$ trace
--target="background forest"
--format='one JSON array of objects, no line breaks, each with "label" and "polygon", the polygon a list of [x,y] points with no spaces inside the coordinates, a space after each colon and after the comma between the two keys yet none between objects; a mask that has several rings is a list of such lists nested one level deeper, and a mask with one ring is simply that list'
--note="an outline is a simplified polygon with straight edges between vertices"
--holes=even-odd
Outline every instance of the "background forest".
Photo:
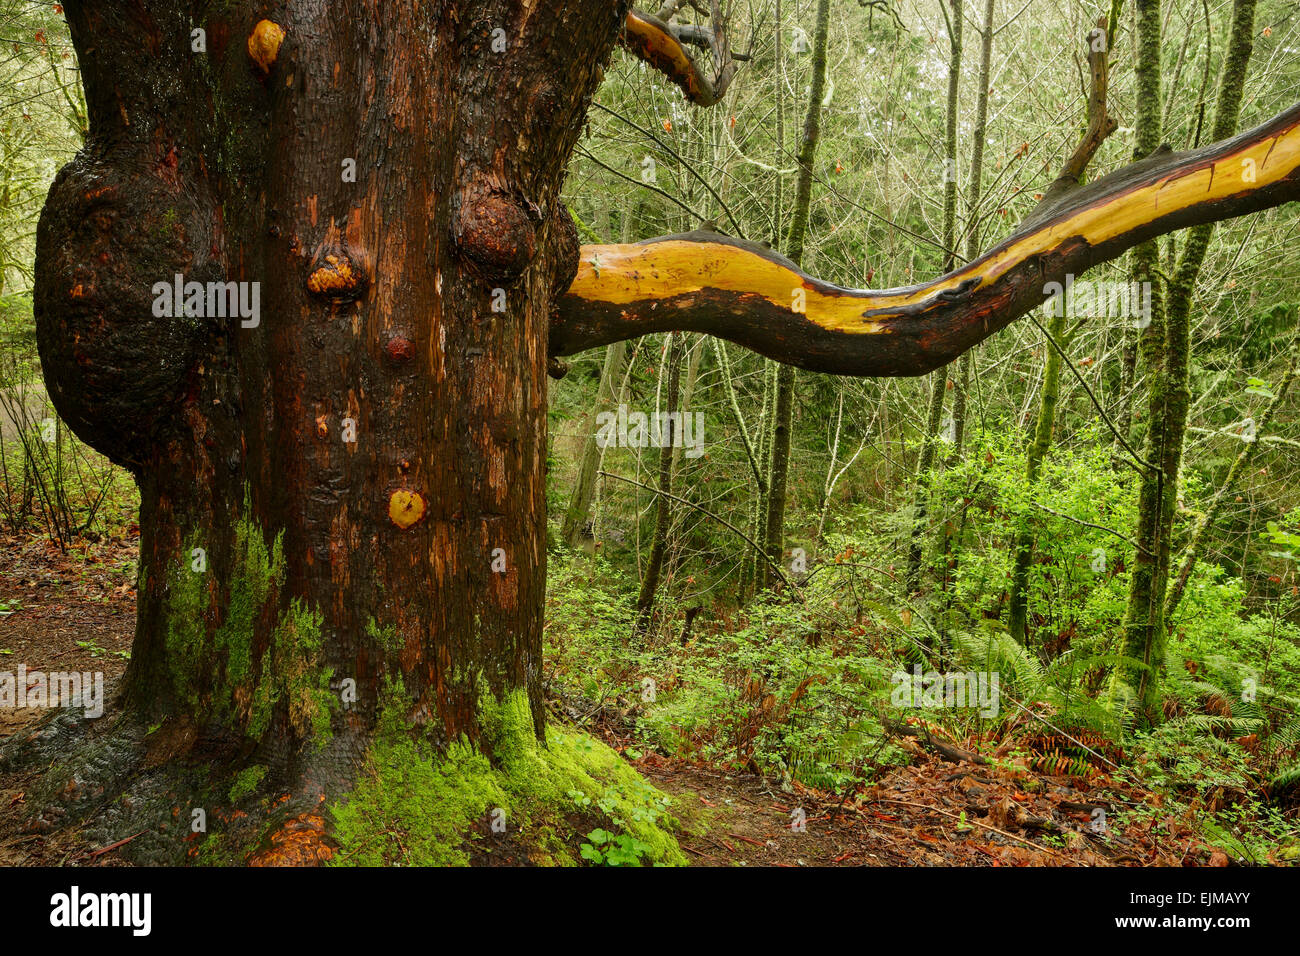
[{"label": "background forest", "polygon": [[[1145,268],[1154,279],[1155,321],[1080,309],[1036,312],[927,378],[857,380],[797,371],[700,333],[656,335],[578,356],[550,390],[549,557],[545,671],[552,708],[566,719],[613,729],[634,759],[652,753],[840,794],[857,792],[915,757],[917,738],[1058,776],[1131,781],[1159,798],[1127,806],[1123,821],[1158,829],[1179,819],[1232,859],[1281,862],[1300,854],[1300,490],[1300,401],[1295,384],[1300,301],[1300,208],[1288,206],[1160,240],[1085,277],[1125,288]],[[1088,36],[1101,17],[1108,33],[1109,113],[1117,123],[1087,168],[1090,180],[1143,155],[1143,136],[1182,150],[1214,140],[1225,122],[1246,130],[1292,104],[1300,87],[1300,5],[1282,0],[1164,0],[1159,10],[1164,97],[1154,114],[1135,65],[1139,3],[1060,0],[755,0],[730,5],[729,38],[738,73],[720,104],[702,111],[636,59],[615,54],[570,171],[566,198],[584,243],[627,242],[703,227],[765,243],[839,286],[889,288],[920,282],[971,259],[1012,232],[1054,181],[1088,126]],[[0,0],[0,524],[9,558],[47,548],[130,593],[137,502],[133,481],[63,429],[45,397],[34,340],[31,293],[35,224],[52,175],[78,150],[86,121],[75,64],[58,4]],[[996,672],[1002,700],[997,712],[937,706],[902,712],[890,702],[899,672]],[[597,439],[621,405],[625,414],[686,413],[699,447],[662,448]],[[1220,82],[1233,76],[1232,22],[1248,9],[1254,21],[1238,116],[1221,116]],[[1145,465],[1180,449],[1179,481],[1144,495]],[[1167,399],[1181,328],[1188,330],[1185,416]],[[0,570],[0,655],[5,616],[23,608],[16,572]],[[1138,674],[1122,652],[1136,643],[1152,652]]]}]

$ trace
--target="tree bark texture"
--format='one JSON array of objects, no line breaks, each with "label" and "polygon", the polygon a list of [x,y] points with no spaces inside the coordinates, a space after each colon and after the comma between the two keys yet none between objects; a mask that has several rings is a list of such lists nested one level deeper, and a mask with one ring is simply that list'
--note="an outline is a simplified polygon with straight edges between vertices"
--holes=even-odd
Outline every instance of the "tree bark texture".
[{"label": "tree bark texture", "polygon": [[[574,277],[577,235],[557,196],[566,164],[627,8],[623,2],[539,5],[521,0],[404,4],[361,1],[280,4],[271,23],[257,3],[68,0],[65,6],[85,85],[91,126],[85,149],[57,176],[39,226],[36,313],[40,352],[52,400],[80,437],[135,474],[142,494],[139,613],[124,700],[147,720],[192,724],[197,734],[265,740],[292,769],[307,738],[333,738],[320,765],[350,763],[387,679],[402,679],[412,718],[447,739],[477,738],[480,695],[525,687],[540,728],[539,654],[545,566],[544,503],[546,340],[552,300]],[[151,288],[180,274],[185,281],[258,283],[258,317],[154,316]],[[358,702],[340,706],[340,686],[355,679]]]}]

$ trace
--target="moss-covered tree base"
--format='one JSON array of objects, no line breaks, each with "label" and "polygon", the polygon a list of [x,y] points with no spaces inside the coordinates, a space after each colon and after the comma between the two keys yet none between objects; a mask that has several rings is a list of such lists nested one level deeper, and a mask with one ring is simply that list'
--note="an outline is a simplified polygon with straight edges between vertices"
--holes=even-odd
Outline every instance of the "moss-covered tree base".
[{"label": "moss-covered tree base", "polygon": [[439,756],[388,718],[382,722],[360,781],[346,799],[328,808],[339,849],[331,863],[373,865],[456,865],[487,861],[494,852],[505,851],[515,862],[565,866],[583,861],[644,864],[685,862],[671,830],[677,825],[668,811],[668,800],[607,746],[582,733],[550,726],[545,747],[536,739],[529,702],[521,692],[499,702],[486,698],[481,706],[486,745],[480,750],[460,740]]},{"label": "moss-covered tree base", "polygon": [[145,865],[574,865],[588,862],[617,865],[681,864],[685,861],[673,835],[676,824],[666,798],[607,746],[574,729],[548,728],[546,747],[537,740],[526,695],[516,692],[499,701],[487,695],[482,704],[484,739],[481,748],[462,740],[441,751],[407,728],[400,704],[386,708],[373,735],[334,733],[323,747],[294,756],[204,734],[175,720],[148,727],[127,713],[87,721],[75,707],[59,711],[35,729],[0,745],[0,773],[41,772],[26,794],[21,830],[40,834],[77,826],[91,848],[118,846],[114,857]]}]

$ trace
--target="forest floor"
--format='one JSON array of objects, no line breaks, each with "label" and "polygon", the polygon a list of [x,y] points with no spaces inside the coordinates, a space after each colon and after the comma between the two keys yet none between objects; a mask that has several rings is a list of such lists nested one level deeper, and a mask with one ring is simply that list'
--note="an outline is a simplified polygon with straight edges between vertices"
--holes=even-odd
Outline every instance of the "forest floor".
[{"label": "forest floor", "polygon": [[[135,624],[135,571],[138,552],[138,530],[132,529],[127,539],[112,539],[98,543],[82,542],[64,554],[43,538],[0,536],[0,671],[16,673],[20,662],[30,671],[102,672],[106,686],[122,674],[129,656]],[[74,830],[62,830],[46,836],[21,833],[24,795],[37,774],[0,775],[0,861],[0,866],[84,864],[114,865],[113,852],[99,853]],[[31,708],[0,708],[0,741],[39,721],[48,711]]]},{"label": "forest floor", "polygon": [[[1211,851],[1198,835],[1196,821],[1162,812],[1160,794],[1107,775],[1081,778],[1048,776],[1005,761],[982,764],[942,757],[916,739],[904,737],[900,743],[914,754],[911,765],[887,771],[875,784],[839,795],[752,774],[646,754],[633,763],[647,779],[673,798],[671,811],[683,824],[679,843],[694,864],[710,866],[986,866],[1227,865],[1225,854]],[[122,673],[131,645],[135,611],[136,533],[126,538],[81,545],[65,554],[37,538],[0,538],[0,670],[15,670],[21,661],[31,670],[102,671],[107,685]],[[25,794],[35,773],[0,776],[0,865],[123,865],[117,847],[92,847],[76,829],[29,835],[21,827]],[[0,741],[36,722],[45,712],[38,709],[0,709]],[[621,751],[632,747],[631,728],[613,720],[584,727]],[[1123,810],[1123,829],[1099,825],[1097,808],[1110,815]]]}]

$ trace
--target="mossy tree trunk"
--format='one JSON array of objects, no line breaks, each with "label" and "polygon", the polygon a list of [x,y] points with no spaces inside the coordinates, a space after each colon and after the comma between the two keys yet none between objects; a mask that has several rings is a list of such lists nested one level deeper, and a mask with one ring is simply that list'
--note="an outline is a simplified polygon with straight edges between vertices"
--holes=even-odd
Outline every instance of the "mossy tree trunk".
[{"label": "mossy tree trunk", "polygon": [[[67,0],[65,7],[90,109],[90,133],[83,151],[56,177],[39,225],[36,312],[40,352],[53,403],[81,438],[136,475],[142,498],[138,625],[123,698],[127,711],[189,739],[252,744],[289,779],[351,775],[387,680],[401,678],[411,719],[440,739],[483,738],[476,714],[484,693],[526,692],[541,728],[540,640],[544,585],[547,326],[553,299],[572,279],[579,258],[576,231],[558,199],[562,175],[627,7],[621,3],[532,4],[523,2],[279,4],[265,21],[263,3],[160,0]],[[246,282],[246,302],[257,289],[258,314],[217,317],[210,298],[195,315],[158,316],[155,284]]]},{"label": "mossy tree trunk", "polygon": [[[1147,437],[1144,449],[1147,465],[1141,475],[1139,491],[1139,520],[1135,535],[1138,544],[1131,574],[1122,650],[1134,663],[1118,669],[1115,680],[1129,683],[1152,718],[1158,705],[1158,686],[1153,674],[1162,653],[1162,636],[1153,618],[1160,603],[1155,593],[1161,582],[1158,561],[1159,512],[1164,482],[1159,465],[1160,437],[1156,429],[1164,407],[1165,320],[1164,291],[1159,274],[1159,250],[1155,239],[1136,246],[1131,257],[1132,282],[1151,290],[1150,323],[1141,331],[1136,353],[1149,378],[1145,421]],[[1160,60],[1161,0],[1136,0],[1137,85],[1138,89],[1135,160],[1154,154],[1161,142],[1161,64]]]},{"label": "mossy tree trunk", "polygon": [[[1134,255],[1135,279],[1152,282],[1153,321],[1144,334],[1142,352],[1149,379],[1145,456],[1150,467],[1141,480],[1136,541],[1141,546],[1135,554],[1121,652],[1128,662],[1116,677],[1134,691],[1142,717],[1151,723],[1160,719],[1160,679],[1166,636],[1165,604],[1170,572],[1173,530],[1184,437],[1189,406],[1190,320],[1192,294],[1213,233],[1213,223],[1194,226],[1189,232],[1164,297],[1155,294],[1158,253],[1154,242],[1140,245]],[[1216,106],[1213,135],[1216,141],[1233,135],[1237,128],[1245,77],[1253,46],[1255,0],[1235,0]],[[1159,0],[1139,0],[1140,92],[1139,149],[1153,148],[1159,136]],[[1244,172],[1237,172],[1243,183],[1249,180]]]},{"label": "mossy tree trunk", "polygon": [[[580,249],[572,222],[557,200],[564,170],[628,6],[625,2],[527,2],[279,4],[272,23],[250,0],[67,0],[65,6],[86,89],[91,129],[83,152],[56,177],[37,232],[37,342],[54,406],[81,437],[135,474],[142,496],[138,626],[114,744],[95,743],[41,783],[51,802],[128,813],[116,794],[166,768],[218,778],[264,763],[277,789],[311,805],[354,782],[381,712],[445,751],[463,736],[487,759],[533,746],[541,725],[539,649],[544,590],[545,374],[553,357],[656,331],[708,331],[809,369],[859,375],[924,375],[1008,324],[1046,298],[1044,286],[1176,228],[1237,216],[1300,198],[1300,106],[1237,139],[1131,166],[1036,212],[1018,233],[979,260],[920,287],[876,292],[827,286],[767,250],[711,233]],[[68,710],[16,749],[57,744],[76,715]],[[167,302],[174,278],[209,285],[192,310]],[[1246,186],[1214,172],[1257,161],[1259,180]],[[698,74],[698,63],[674,56],[653,65]],[[153,793],[167,821],[176,809],[166,786]],[[805,290],[807,309],[790,310],[790,289]]]}]

